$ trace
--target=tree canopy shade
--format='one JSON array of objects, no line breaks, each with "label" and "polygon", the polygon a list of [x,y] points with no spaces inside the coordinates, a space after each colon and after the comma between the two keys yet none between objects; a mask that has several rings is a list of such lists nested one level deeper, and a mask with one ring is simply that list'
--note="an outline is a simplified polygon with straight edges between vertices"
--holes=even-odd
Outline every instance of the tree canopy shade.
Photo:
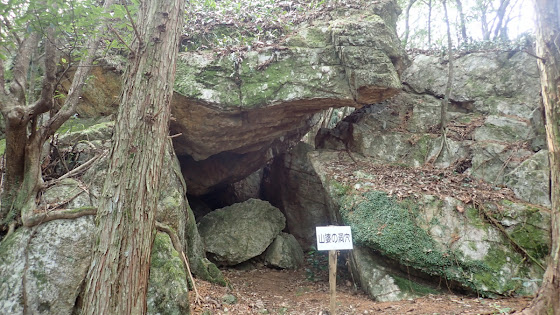
[{"label": "tree canopy shade", "polygon": [[[453,36],[453,42],[455,46],[475,41],[505,41],[514,39],[525,33],[533,32],[532,9],[530,0],[480,0],[468,1],[454,0],[447,3],[450,19],[451,32]],[[438,0],[398,0],[399,3],[404,10],[404,14],[401,14],[398,26],[401,39],[410,48],[422,48],[445,47],[446,40],[442,1]]]}]

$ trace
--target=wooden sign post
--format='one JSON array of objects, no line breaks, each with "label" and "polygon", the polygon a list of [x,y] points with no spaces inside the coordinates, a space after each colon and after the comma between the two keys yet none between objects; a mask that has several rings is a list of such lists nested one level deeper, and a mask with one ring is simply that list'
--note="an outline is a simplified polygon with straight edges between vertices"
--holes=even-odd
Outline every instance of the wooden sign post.
[{"label": "wooden sign post", "polygon": [[327,226],[325,227],[316,227],[317,243],[317,250],[329,250],[329,275],[330,297],[330,315],[336,315],[336,282],[337,260],[337,250],[344,250],[353,249],[352,236],[350,226]]}]

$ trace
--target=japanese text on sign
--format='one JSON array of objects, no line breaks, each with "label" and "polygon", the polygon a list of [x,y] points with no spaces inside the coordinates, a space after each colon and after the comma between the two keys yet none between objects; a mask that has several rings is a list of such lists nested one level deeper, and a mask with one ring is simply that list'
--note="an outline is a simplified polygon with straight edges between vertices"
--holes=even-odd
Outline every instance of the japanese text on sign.
[{"label": "japanese text on sign", "polygon": [[338,250],[353,249],[352,237],[351,230],[349,226],[327,226],[323,227],[316,227],[317,243],[317,250]]}]

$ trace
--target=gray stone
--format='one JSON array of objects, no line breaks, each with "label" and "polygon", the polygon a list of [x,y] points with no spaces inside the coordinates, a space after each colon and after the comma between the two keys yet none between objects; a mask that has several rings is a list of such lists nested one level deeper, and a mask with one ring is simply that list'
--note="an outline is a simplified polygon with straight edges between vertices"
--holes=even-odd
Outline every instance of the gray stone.
[{"label": "gray stone", "polygon": [[[542,265],[550,247],[549,231],[549,214],[535,207],[505,200],[497,206],[492,203],[481,205],[489,213],[499,213],[495,219],[501,221],[510,237],[505,236],[500,230],[486,220],[479,210],[452,197],[437,197],[417,192],[403,202],[367,187],[367,182],[375,175],[360,167],[350,176],[358,182],[351,187],[337,181],[338,174],[327,173],[325,166],[335,164],[339,159],[339,153],[322,151],[309,156],[330,197],[329,206],[339,211],[343,224],[352,226],[354,242],[383,255],[384,259],[390,259],[415,270],[444,277],[461,284],[466,288],[488,295],[504,294],[513,290],[520,294],[533,294],[538,288],[537,282],[532,280],[542,278],[542,271],[535,261],[528,260],[512,246],[511,239],[528,251]],[[365,277],[363,286],[368,287],[367,279],[389,279],[379,271],[372,271],[374,275]],[[390,268],[383,270],[397,278],[403,267],[395,269]],[[397,292],[389,281],[387,289],[377,288],[383,292]],[[370,268],[371,260],[355,268]],[[354,270],[357,275],[368,271]],[[415,282],[406,286],[421,285]]]},{"label": "gray stone", "polygon": [[533,138],[533,131],[528,123],[517,119],[501,116],[489,115],[481,127],[477,128],[474,134],[474,140],[479,141],[516,142],[514,141],[527,140]]},{"label": "gray stone", "polygon": [[[414,298],[421,296],[418,292],[414,292],[409,288],[404,287],[402,288],[398,285],[410,280],[403,278],[397,278],[394,271],[389,268],[379,261],[379,258],[368,249],[360,246],[354,246],[354,249],[350,252],[353,268],[356,272],[361,288],[374,300],[379,302],[396,301]],[[431,291],[435,293],[435,290]]]},{"label": "gray stone", "polygon": [[269,202],[256,199],[249,199],[248,201],[213,211],[200,220],[198,228],[207,252],[210,258],[217,263],[225,265],[235,265],[262,254],[275,238],[285,227],[285,218],[278,208],[272,206]]},{"label": "gray stone", "polygon": [[505,185],[513,190],[517,197],[533,204],[541,205],[547,207],[551,207],[550,196],[550,171],[548,154],[548,150],[541,150],[523,162],[516,168],[509,173],[505,175]]},{"label": "gray stone", "polygon": [[313,149],[310,145],[300,142],[291,151],[277,157],[271,165],[264,181],[264,196],[280,209],[286,217],[287,230],[294,236],[304,249],[309,249],[316,244],[315,227],[330,224],[330,216],[326,208],[326,194],[320,180],[314,171],[306,155]]},{"label": "gray stone", "polygon": [[304,259],[304,254],[301,247],[293,235],[285,233],[280,233],[274,240],[265,252],[265,264],[275,267],[285,269],[297,269],[303,265]]},{"label": "gray stone", "polygon": [[515,169],[522,161],[533,155],[533,152],[527,150],[522,148],[510,147],[505,144],[490,142],[477,142],[471,145],[472,153],[471,157],[472,161],[472,167],[468,171],[468,173],[489,183],[497,185],[503,184],[504,179],[504,175],[509,173]]},{"label": "gray stone", "polygon": [[238,300],[237,297],[231,294],[224,294],[221,299],[223,303],[233,305],[231,304],[236,304]]},{"label": "gray stone", "polygon": [[[491,54],[481,52],[468,54],[454,61],[455,73],[452,90],[451,100],[458,102],[472,102],[473,110],[485,114],[516,116],[525,119],[530,119],[533,110],[540,107],[540,97],[539,74],[535,59],[522,51],[511,55],[507,52]],[[443,97],[447,81],[447,63],[442,62],[437,56],[430,56],[420,55],[415,57],[414,62],[403,74],[403,79],[414,91]]]},{"label": "gray stone", "polygon": [[72,314],[78,296],[90,264],[94,228],[93,217],[89,216],[73,220],[60,220],[48,222],[32,229],[26,228],[21,228],[0,243],[0,314],[22,314],[25,302],[28,313],[37,314]]}]

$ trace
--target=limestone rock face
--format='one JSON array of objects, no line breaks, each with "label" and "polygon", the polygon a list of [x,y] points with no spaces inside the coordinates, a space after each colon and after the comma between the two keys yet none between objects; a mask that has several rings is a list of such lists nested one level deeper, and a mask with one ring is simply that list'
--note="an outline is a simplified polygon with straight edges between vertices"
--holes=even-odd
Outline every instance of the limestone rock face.
[{"label": "limestone rock face", "polygon": [[[495,185],[504,185],[514,190],[521,199],[544,206],[549,206],[546,194],[538,198],[526,188],[521,188],[520,179],[525,187],[539,187],[533,191],[549,192],[548,173],[541,165],[537,176],[528,176],[516,172],[527,173],[530,162],[524,163],[546,147],[544,143],[544,126],[540,101],[537,68],[533,58],[524,53],[496,53],[490,54],[474,53],[457,58],[455,65],[458,75],[454,82],[448,114],[449,126],[446,150],[441,150],[441,136],[433,132],[439,121],[440,100],[446,81],[445,67],[437,57],[418,55],[403,75],[407,88],[400,94],[387,101],[362,108],[356,111],[331,130],[320,130],[316,139],[316,146],[321,149],[350,150],[365,156],[378,163],[390,163],[418,167],[430,161],[437,167],[444,168],[454,166],[462,173],[469,174]],[[441,152],[437,160],[432,160]]]},{"label": "limestone rock face", "polygon": [[285,219],[282,213],[268,202],[256,199],[249,199],[248,201],[213,211],[202,218],[197,226],[210,259],[222,265],[235,265],[257,256],[263,253],[285,226]]},{"label": "limestone rock face", "polygon": [[[537,264],[543,264],[550,245],[549,230],[550,217],[547,211],[524,203],[505,200],[498,204],[490,203],[479,206],[493,214],[508,236],[489,221],[485,220],[481,210],[450,196],[438,197],[424,193],[417,193],[413,196],[400,200],[389,196],[387,192],[376,191],[368,187],[368,181],[377,175],[359,167],[350,174],[326,172],[328,166],[338,164],[340,153],[321,151],[309,156],[323,182],[335,209],[339,211],[342,225],[351,225],[355,244],[361,246],[363,251],[372,251],[391,261],[389,265],[378,270],[379,258],[372,258],[366,253],[358,253],[353,263],[362,285],[375,300],[385,295],[377,292],[392,292],[391,286],[403,284],[399,280],[400,272],[408,268],[433,276],[444,277],[457,283],[464,288],[487,295],[515,292],[519,294],[533,294],[539,287],[532,279],[541,278],[543,270]],[[513,242],[521,246],[538,262],[530,261],[516,250]],[[353,178],[353,185],[348,186],[339,181],[344,177]],[[400,291],[396,290],[394,295],[386,295],[392,299],[401,299]],[[409,277],[414,281],[405,286],[423,286],[413,277]],[[389,288],[382,287],[378,281],[382,277]]]},{"label": "limestone rock face", "polygon": [[285,269],[296,269],[302,266],[304,261],[304,254],[301,247],[293,235],[285,233],[280,233],[274,240],[265,253],[265,263],[270,266]]},{"label": "limestone rock face", "polygon": [[[534,280],[542,277],[544,261],[549,247],[549,214],[543,207],[549,207],[549,168],[543,142],[544,128],[535,60],[523,53],[475,53],[462,56],[455,62],[457,76],[451,96],[446,146],[442,149],[442,138],[438,130],[440,102],[446,83],[446,64],[434,56],[416,56],[411,66],[403,74],[405,85],[403,92],[387,101],[358,109],[332,129],[321,129],[315,140],[317,150],[307,154],[328,195],[326,205],[333,211],[339,211],[340,223],[352,226],[354,242],[361,247],[352,258],[361,283],[374,299],[379,299],[379,292],[398,292],[403,283],[398,280],[400,272],[408,268],[426,274],[452,280],[464,288],[487,295],[511,293],[532,294],[539,288]],[[424,178],[407,178],[408,169],[430,166],[470,176],[463,178],[462,187],[469,187],[474,180],[483,180],[495,191],[503,190],[507,196],[475,206],[469,198],[463,198],[454,191],[442,195],[424,187],[417,191],[411,181],[421,182]],[[368,165],[394,170],[398,168],[405,187],[372,188],[374,179],[384,176],[391,180],[392,175],[377,172]],[[377,269],[381,257],[373,257],[372,251],[382,256],[381,260],[389,259],[393,268]],[[408,197],[394,198],[409,189],[411,193]],[[449,179],[445,174],[439,181],[444,185]],[[528,254],[520,254],[516,246],[522,247]],[[395,282],[378,280],[396,278]],[[402,299],[395,293],[391,298]]]}]

